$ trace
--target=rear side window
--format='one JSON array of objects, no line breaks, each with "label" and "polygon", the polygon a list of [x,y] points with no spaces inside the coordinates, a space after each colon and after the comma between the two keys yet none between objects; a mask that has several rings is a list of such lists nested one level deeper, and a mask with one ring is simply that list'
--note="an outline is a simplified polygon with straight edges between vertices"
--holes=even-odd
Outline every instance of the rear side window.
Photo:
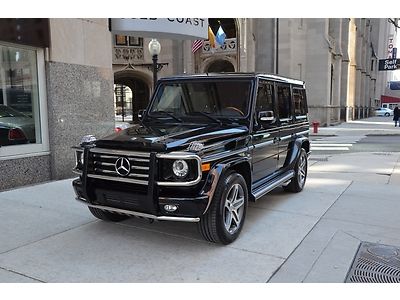
[{"label": "rear side window", "polygon": [[257,112],[264,111],[274,111],[273,98],[274,97],[273,84],[271,84],[261,83],[259,86],[257,96],[256,110]]},{"label": "rear side window", "polygon": [[294,115],[297,116],[304,116],[306,115],[308,111],[307,107],[305,91],[304,89],[294,88],[293,89],[293,95]]},{"label": "rear side window", "polygon": [[278,85],[277,88],[278,103],[279,111],[279,116],[280,120],[286,120],[290,118],[291,118],[291,111],[290,102],[291,104],[290,86],[288,85]]}]

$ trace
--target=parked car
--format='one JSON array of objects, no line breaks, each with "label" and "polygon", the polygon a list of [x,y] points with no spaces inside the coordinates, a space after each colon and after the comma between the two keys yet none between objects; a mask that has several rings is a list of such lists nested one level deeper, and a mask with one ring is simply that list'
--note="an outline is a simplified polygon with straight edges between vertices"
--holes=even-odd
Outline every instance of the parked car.
[{"label": "parked car", "polygon": [[116,121],[114,130],[116,131],[114,132],[119,132],[129,127],[130,125],[129,123],[123,122],[118,122]]},{"label": "parked car", "polygon": [[97,140],[92,136],[85,137],[80,146],[75,147],[76,163],[74,170],[80,177],[73,181],[76,199],[86,205],[94,216],[105,221],[121,221],[132,215],[156,220],[197,222],[202,235],[207,241],[229,244],[237,238],[243,227],[249,201],[255,201],[280,185],[290,192],[301,192],[305,186],[310,148],[305,83],[301,81],[273,75],[240,73],[230,74],[179,76],[159,80],[154,94],[146,111],[141,113],[141,122],[119,132]]},{"label": "parked car", "polygon": [[378,116],[393,116],[393,110],[388,108],[380,107],[381,108],[376,108],[375,111],[375,115]]},{"label": "parked car", "polygon": [[30,143],[35,143],[35,126],[33,118],[30,117],[8,106],[4,105],[0,105],[0,146],[12,145]]}]

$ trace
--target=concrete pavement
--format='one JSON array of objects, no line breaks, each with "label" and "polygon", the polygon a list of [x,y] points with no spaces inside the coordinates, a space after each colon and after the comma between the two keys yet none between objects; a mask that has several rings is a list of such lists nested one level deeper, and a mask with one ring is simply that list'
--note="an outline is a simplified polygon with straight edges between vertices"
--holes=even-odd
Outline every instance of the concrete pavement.
[{"label": "concrete pavement", "polygon": [[[196,224],[165,222],[148,223],[143,220],[134,218],[120,223],[106,223],[93,218],[85,206],[75,202],[70,179],[0,192],[0,282],[269,282],[343,282],[361,241],[400,246],[400,227],[398,215],[400,208],[400,152],[365,152],[333,155],[312,155],[309,162],[309,175],[304,192],[296,194],[289,194],[278,188],[255,203],[250,204],[245,226],[238,240],[227,246],[216,245],[204,241],[197,231]],[[338,141],[357,138],[369,134],[397,134],[391,120],[371,118],[327,128],[320,128],[318,137],[336,137]]]}]

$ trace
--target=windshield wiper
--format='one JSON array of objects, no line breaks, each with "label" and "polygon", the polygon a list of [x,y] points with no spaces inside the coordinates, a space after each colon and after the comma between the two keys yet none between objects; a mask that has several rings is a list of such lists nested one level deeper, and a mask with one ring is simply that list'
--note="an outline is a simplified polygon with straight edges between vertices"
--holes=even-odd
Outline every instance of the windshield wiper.
[{"label": "windshield wiper", "polygon": [[[181,123],[183,122],[183,120],[175,116],[174,116],[172,112],[164,111],[153,111],[149,113],[152,114],[161,114],[166,115]],[[155,117],[148,114],[146,115],[151,117],[153,118]]]},{"label": "windshield wiper", "polygon": [[200,115],[204,116],[213,121],[219,124],[219,125],[223,125],[222,124],[221,120],[218,119],[205,112],[195,111],[193,112],[191,112],[187,115]]}]

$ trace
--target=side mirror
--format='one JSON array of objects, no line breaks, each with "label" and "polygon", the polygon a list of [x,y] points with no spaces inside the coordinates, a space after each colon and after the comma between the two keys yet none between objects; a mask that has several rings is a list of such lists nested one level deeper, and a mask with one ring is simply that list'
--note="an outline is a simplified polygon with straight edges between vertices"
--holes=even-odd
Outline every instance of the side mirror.
[{"label": "side mirror", "polygon": [[143,117],[146,112],[146,110],[139,110],[137,115],[139,120],[142,120]]},{"label": "side mirror", "polygon": [[274,123],[276,120],[275,116],[273,111],[260,111],[258,114],[258,119],[261,123],[268,124]]}]

